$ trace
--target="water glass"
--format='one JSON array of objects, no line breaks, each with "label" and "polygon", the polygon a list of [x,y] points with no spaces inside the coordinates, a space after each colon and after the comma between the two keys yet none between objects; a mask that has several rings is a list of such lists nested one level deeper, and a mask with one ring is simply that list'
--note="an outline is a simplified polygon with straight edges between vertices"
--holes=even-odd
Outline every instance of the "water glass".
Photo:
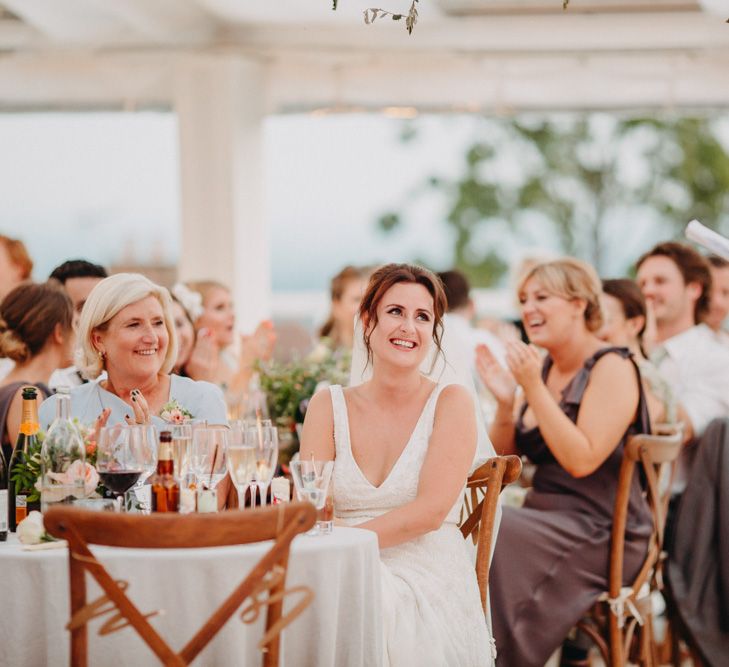
[{"label": "water glass", "polygon": [[193,432],[190,456],[190,463],[191,471],[195,476],[198,489],[213,489],[224,478],[227,468],[227,455],[230,432],[224,425],[204,428],[196,428]]},{"label": "water glass", "polygon": [[[299,499],[311,502],[317,510],[323,510],[329,490],[334,464],[332,461],[298,460],[291,462],[291,470],[295,486]],[[316,525],[308,534],[315,535],[322,534]]]}]

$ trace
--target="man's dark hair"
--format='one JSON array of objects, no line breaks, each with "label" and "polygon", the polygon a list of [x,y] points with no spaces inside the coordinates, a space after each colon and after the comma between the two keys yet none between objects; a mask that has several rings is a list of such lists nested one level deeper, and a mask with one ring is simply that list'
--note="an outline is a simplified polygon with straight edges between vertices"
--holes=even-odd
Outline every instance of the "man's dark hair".
[{"label": "man's dark hair", "polygon": [[712,283],[709,263],[705,257],[688,245],[676,242],[664,242],[657,245],[652,249],[640,257],[636,264],[636,271],[649,257],[661,256],[666,257],[674,262],[682,275],[685,285],[696,281],[701,287],[701,294],[695,303],[694,312],[694,323],[701,323],[708,312]]},{"label": "man's dark hair", "polygon": [[469,301],[470,285],[465,275],[456,269],[442,272],[437,274],[443,285],[447,300],[447,311],[449,312],[460,309],[468,305]]},{"label": "man's dark hair", "polygon": [[64,262],[53,270],[48,279],[54,279],[64,285],[68,279],[92,277],[95,278],[104,278],[108,277],[108,273],[103,266],[89,262],[85,260],[78,259]]}]

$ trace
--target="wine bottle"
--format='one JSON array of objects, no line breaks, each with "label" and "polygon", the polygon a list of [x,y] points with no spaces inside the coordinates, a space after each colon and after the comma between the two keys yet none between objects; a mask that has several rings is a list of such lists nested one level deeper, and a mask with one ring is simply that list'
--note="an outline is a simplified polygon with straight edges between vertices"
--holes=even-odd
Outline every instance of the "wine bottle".
[{"label": "wine bottle", "polygon": [[0,448],[0,541],[7,541],[8,525],[8,479],[7,468],[4,455]]},{"label": "wine bottle", "polygon": [[151,481],[151,501],[152,512],[179,512],[180,487],[174,475],[174,467],[172,447],[172,435],[170,431],[162,431],[160,434],[157,470]]},{"label": "wine bottle", "polygon": [[[31,386],[22,388],[22,412],[21,423],[18,438],[9,463],[8,502],[8,522],[10,531],[15,532],[17,526],[27,515],[31,511],[40,509],[40,501],[36,490],[26,476],[15,478],[16,469],[40,449],[38,434],[40,428],[38,417],[37,389]],[[31,496],[38,498],[32,501],[28,501]]]},{"label": "wine bottle", "polygon": [[[52,504],[73,502],[74,498],[84,498],[84,477],[85,449],[82,437],[78,429],[71,419],[71,403],[70,390],[66,387],[59,387],[57,391],[56,416],[49,428],[41,448],[40,462],[41,474],[41,511],[45,512]],[[79,469],[78,464],[74,465],[78,460],[82,464]]]}]

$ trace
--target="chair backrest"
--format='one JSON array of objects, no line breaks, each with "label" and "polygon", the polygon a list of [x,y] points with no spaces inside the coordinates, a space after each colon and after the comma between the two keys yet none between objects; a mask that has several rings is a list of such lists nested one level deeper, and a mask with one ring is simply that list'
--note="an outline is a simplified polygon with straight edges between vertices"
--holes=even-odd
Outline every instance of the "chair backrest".
[{"label": "chair backrest", "polygon": [[[248,597],[253,600],[242,616],[252,611],[257,618],[259,608],[267,606],[266,632],[259,646],[264,647],[263,666],[270,667],[279,664],[279,632],[300,613],[314,596],[308,588],[295,589],[305,597],[286,617],[282,617],[283,600],[285,585],[290,545],[294,537],[312,527],[316,519],[316,511],[310,503],[287,503],[253,510],[191,515],[155,514],[150,516],[94,512],[71,507],[56,507],[49,509],[44,518],[46,530],[52,535],[68,541],[71,603],[71,620],[67,626],[71,633],[71,662],[73,666],[85,667],[87,663],[87,623],[90,619],[116,610],[117,614],[103,625],[100,634],[131,625],[165,665],[188,665],[205,647]],[[143,615],[125,594],[126,582],[116,582],[88,548],[90,544],[142,549],[197,548],[248,544],[273,539],[273,544],[234,591],[210,617],[179,653],[174,652],[147,620],[153,614]],[[105,596],[87,605],[85,571],[91,574],[103,590]],[[268,592],[268,600],[262,601],[257,597]]]},{"label": "chair backrest", "polygon": [[642,471],[645,483],[645,495],[652,518],[652,530],[644,563],[631,586],[635,595],[649,578],[660,577],[660,564],[666,518],[675,468],[682,444],[682,431],[678,428],[671,432],[666,431],[662,434],[642,434],[630,436],[626,443],[621,464],[616,495],[611,540],[609,583],[609,596],[617,599],[623,586],[623,568],[626,525],[632,482],[636,467]]},{"label": "chair backrest", "polygon": [[[460,528],[464,538],[478,535],[477,539],[476,570],[483,610],[487,613],[488,589],[488,581],[493,539],[493,532],[499,495],[504,487],[519,478],[522,466],[521,459],[514,455],[492,457],[474,471],[468,480],[467,487],[471,492],[468,515],[462,523]],[[479,501],[479,495],[483,496]]]}]

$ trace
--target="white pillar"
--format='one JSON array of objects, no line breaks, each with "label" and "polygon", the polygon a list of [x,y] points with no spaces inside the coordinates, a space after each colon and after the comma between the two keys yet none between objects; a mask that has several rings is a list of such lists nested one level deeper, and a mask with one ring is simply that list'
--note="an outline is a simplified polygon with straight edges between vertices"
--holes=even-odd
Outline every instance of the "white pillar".
[{"label": "white pillar", "polygon": [[182,280],[215,279],[231,287],[233,295],[239,331],[251,331],[260,320],[271,316],[271,293],[269,239],[263,208],[263,147],[262,126],[265,91],[265,81],[261,65],[236,55],[216,55],[191,56],[180,61],[175,94],[175,106],[178,116],[180,144],[182,242],[179,275]]}]

